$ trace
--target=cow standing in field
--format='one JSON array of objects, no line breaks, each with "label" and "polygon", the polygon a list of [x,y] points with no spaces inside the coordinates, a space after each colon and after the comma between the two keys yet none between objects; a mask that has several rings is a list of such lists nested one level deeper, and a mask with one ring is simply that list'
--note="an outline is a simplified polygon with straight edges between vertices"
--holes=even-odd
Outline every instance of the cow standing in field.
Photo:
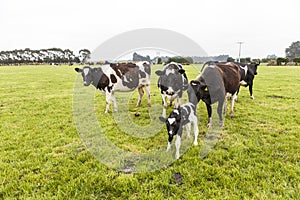
[{"label": "cow standing in field", "polygon": [[158,83],[158,87],[160,90],[162,96],[163,104],[163,111],[162,115],[165,119],[166,115],[167,103],[166,99],[167,97],[170,101],[170,106],[172,106],[172,102],[177,98],[177,102],[175,102],[175,108],[176,108],[180,105],[183,92],[185,90],[188,88],[188,80],[184,70],[181,64],[173,62],[171,62],[164,67],[163,70],[157,70],[155,73],[159,76]]},{"label": "cow standing in field", "polygon": [[197,79],[190,82],[190,87],[188,91],[189,101],[196,105],[200,100],[204,101],[206,105],[208,114],[208,127],[212,126],[212,111],[211,104],[218,102],[218,106],[217,110],[219,117],[220,122],[220,126],[223,126],[224,124],[222,113],[223,104],[225,103],[224,110],[224,114],[226,111],[226,94],[230,94],[232,96],[231,101],[231,108],[230,117],[233,118],[234,116],[234,110],[233,112],[235,98],[240,85],[240,75],[239,66],[233,63],[225,63],[227,64],[219,63],[213,63],[206,67],[203,73]]},{"label": "cow standing in field", "polygon": [[118,64],[112,64],[104,65],[99,68],[84,67],[83,69],[75,68],[77,72],[82,74],[84,86],[94,85],[95,87],[106,95],[106,108],[105,113],[109,112],[110,102],[113,101],[114,105],[114,110],[117,111],[117,105],[114,93],[118,91],[123,92],[133,91],[138,87],[139,98],[137,103],[137,107],[139,107],[141,103],[142,97],[144,93],[143,87],[147,88],[146,89],[148,100],[148,106],[151,106],[150,97],[150,78],[151,70],[150,63],[145,61],[136,63]]},{"label": "cow standing in field", "polygon": [[166,125],[168,133],[168,142],[167,151],[170,150],[172,141],[174,136],[177,135],[176,138],[175,144],[176,150],[175,158],[178,159],[180,154],[179,153],[180,148],[181,144],[181,139],[183,130],[183,126],[187,126],[187,137],[189,138],[190,136],[191,124],[193,124],[194,132],[194,146],[198,145],[197,139],[198,135],[198,129],[196,111],[196,105],[195,105],[191,103],[187,103],[183,105],[172,111],[167,119],[163,117],[158,118],[163,122],[167,124]]},{"label": "cow standing in field", "polygon": [[[252,99],[254,99],[253,90],[253,81],[256,74],[257,76],[257,68],[260,64],[260,62],[243,63],[235,62],[223,62],[213,61],[209,61],[205,63],[202,68],[201,71],[202,72],[205,66],[211,64],[227,64],[231,65],[233,63],[239,66],[241,76],[240,85],[244,86],[245,87],[249,86],[249,91],[251,100]],[[238,95],[239,91],[239,89],[237,93]],[[236,99],[237,101],[237,98]]]},{"label": "cow standing in field", "polygon": [[[252,99],[254,99],[253,90],[253,81],[256,74],[257,76],[257,68],[260,63],[252,62],[249,64],[237,63],[235,64],[239,65],[241,72],[241,85],[246,87],[249,86],[249,91],[251,100]],[[239,92],[238,90],[237,95]]]}]

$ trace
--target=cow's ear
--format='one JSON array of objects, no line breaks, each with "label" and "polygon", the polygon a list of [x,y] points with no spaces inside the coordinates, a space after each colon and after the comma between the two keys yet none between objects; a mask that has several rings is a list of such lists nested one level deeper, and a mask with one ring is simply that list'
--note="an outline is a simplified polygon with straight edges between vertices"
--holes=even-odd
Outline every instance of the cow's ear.
[{"label": "cow's ear", "polygon": [[181,74],[184,74],[185,72],[185,70],[184,69],[180,69],[177,71]]},{"label": "cow's ear", "polygon": [[165,123],[166,122],[166,118],[165,118],[161,116],[159,118],[160,121]]},{"label": "cow's ear", "polygon": [[163,71],[159,70],[158,70],[154,72],[156,73],[155,74],[159,76],[163,75]]},{"label": "cow's ear", "polygon": [[83,70],[79,68],[75,68],[75,71],[79,73],[81,73]]}]

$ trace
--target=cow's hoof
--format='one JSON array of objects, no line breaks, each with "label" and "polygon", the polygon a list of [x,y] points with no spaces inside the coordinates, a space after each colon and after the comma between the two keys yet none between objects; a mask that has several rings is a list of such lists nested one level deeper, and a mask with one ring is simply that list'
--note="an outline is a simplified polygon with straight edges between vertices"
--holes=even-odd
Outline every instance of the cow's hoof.
[{"label": "cow's hoof", "polygon": [[254,100],[254,96],[253,95],[249,97],[252,98],[250,99]]},{"label": "cow's hoof", "polygon": [[220,127],[224,127],[224,121],[220,121],[219,124]]}]

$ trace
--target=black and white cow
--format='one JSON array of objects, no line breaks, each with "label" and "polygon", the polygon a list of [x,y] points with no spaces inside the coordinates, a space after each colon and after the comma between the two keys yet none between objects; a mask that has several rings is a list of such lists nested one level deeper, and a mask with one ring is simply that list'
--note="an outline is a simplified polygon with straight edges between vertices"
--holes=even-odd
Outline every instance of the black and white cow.
[{"label": "black and white cow", "polygon": [[175,158],[178,159],[180,154],[179,153],[181,143],[181,139],[183,130],[183,126],[186,126],[187,130],[187,137],[189,138],[190,136],[191,124],[193,124],[194,132],[194,146],[198,145],[197,139],[198,135],[198,129],[196,111],[196,105],[193,104],[189,102],[181,106],[180,106],[172,111],[167,119],[163,117],[158,118],[163,122],[167,124],[166,125],[168,133],[168,142],[167,151],[170,150],[172,141],[174,136],[177,135],[176,138],[175,144],[176,150]]},{"label": "black and white cow", "polygon": [[249,86],[249,91],[251,100],[252,99],[254,99],[253,90],[253,81],[256,74],[257,76],[257,67],[259,66],[260,62],[256,63],[257,62],[252,62],[248,64],[242,63],[237,63],[235,64],[239,65],[241,72],[241,85],[246,87]]},{"label": "black and white cow", "polygon": [[150,97],[150,78],[151,70],[150,63],[146,61],[142,61],[137,63],[117,64],[112,64],[104,65],[98,68],[84,67],[83,69],[75,68],[77,72],[82,74],[84,87],[85,86],[93,85],[106,95],[106,107],[105,114],[109,111],[110,102],[113,101],[114,105],[114,110],[117,111],[117,105],[115,97],[113,92],[121,91],[123,92],[132,91],[138,87],[139,97],[137,104],[137,108],[140,106],[143,94],[144,94],[143,87],[147,88],[146,89],[148,100],[148,106],[151,106]]},{"label": "black and white cow", "polygon": [[167,105],[166,97],[170,100],[170,106],[172,106],[172,102],[177,98],[177,102],[175,102],[175,108],[176,108],[180,105],[183,92],[185,90],[188,88],[188,80],[185,71],[180,63],[171,62],[164,67],[163,70],[157,70],[155,73],[159,76],[158,83],[158,87],[160,90],[162,96],[163,104],[163,111],[162,115],[165,119],[166,115],[166,111]]},{"label": "black and white cow", "polygon": [[212,126],[212,111],[211,104],[218,102],[218,106],[217,110],[219,117],[220,122],[220,126],[223,126],[224,124],[222,113],[222,109],[225,102],[224,113],[226,113],[226,94],[232,95],[231,102],[231,110],[230,117],[233,118],[234,114],[233,110],[237,92],[239,88],[240,84],[240,75],[239,66],[233,63],[225,63],[227,64],[219,63],[212,63],[207,67],[205,68],[201,76],[190,82],[190,86],[188,91],[189,101],[196,105],[200,100],[204,101],[206,105],[208,114],[208,127]]}]

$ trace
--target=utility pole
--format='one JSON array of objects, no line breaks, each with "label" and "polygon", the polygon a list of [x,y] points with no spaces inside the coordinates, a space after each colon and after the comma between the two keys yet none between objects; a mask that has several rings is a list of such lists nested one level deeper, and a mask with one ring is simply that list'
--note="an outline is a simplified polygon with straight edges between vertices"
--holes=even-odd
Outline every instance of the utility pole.
[{"label": "utility pole", "polygon": [[239,45],[239,49],[238,62],[240,62],[241,49],[241,45],[245,42],[237,42]]}]

